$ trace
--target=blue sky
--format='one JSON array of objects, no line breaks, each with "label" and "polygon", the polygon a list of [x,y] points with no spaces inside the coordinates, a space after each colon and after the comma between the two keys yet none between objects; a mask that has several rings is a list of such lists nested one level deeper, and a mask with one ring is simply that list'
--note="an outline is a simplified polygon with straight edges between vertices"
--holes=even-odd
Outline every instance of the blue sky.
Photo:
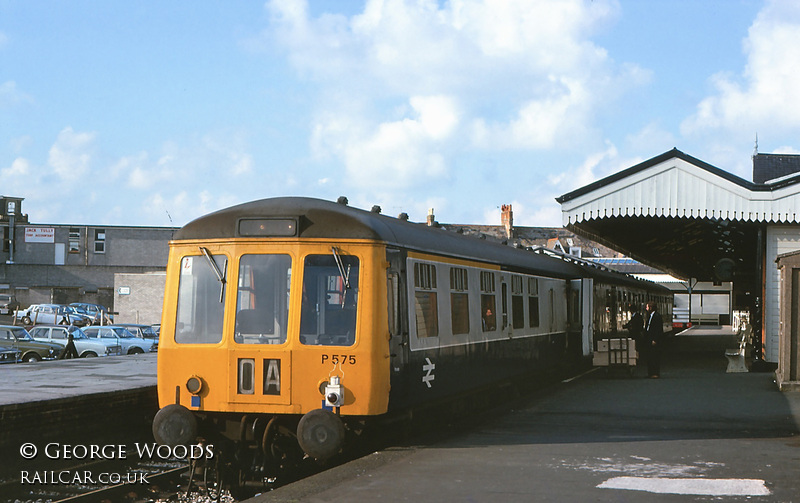
[{"label": "blue sky", "polygon": [[0,0],[0,194],[25,198],[23,209],[34,223],[179,226],[207,212],[254,199],[296,194],[333,200],[345,194],[352,205],[366,208],[378,203],[386,214],[408,213],[413,221],[424,221],[430,207],[440,222],[499,224],[500,204],[513,204],[516,226],[562,226],[557,196],[674,148],[749,180],[756,134],[760,152],[800,153],[800,2],[789,0],[611,0],[441,1],[415,0],[219,2],[204,1],[128,2]]}]

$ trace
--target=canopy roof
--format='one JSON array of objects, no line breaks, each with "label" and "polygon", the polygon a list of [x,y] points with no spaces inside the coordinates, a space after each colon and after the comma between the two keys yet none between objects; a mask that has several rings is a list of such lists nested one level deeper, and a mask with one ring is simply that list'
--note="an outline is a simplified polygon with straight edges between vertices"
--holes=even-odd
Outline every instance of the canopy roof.
[{"label": "canopy roof", "polygon": [[642,262],[683,279],[694,278],[706,281],[733,279],[731,275],[741,278],[754,274],[757,255],[758,232],[767,224],[797,224],[800,220],[800,174],[789,175],[766,183],[755,183],[747,181],[674,149],[642,163],[561,196],[556,200],[561,204],[564,225],[571,230],[624,253]]}]

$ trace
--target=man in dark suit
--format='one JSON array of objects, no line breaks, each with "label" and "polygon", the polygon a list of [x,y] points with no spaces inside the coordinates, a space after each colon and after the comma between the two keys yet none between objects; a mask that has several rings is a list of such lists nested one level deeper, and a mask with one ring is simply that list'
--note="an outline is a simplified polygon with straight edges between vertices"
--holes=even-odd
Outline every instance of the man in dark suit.
[{"label": "man in dark suit", "polygon": [[631,317],[628,323],[624,324],[622,328],[628,329],[629,333],[629,337],[635,341],[636,350],[639,351],[642,343],[642,335],[644,328],[644,321],[642,316],[639,311],[639,307],[635,304],[629,304],[629,312],[631,313]]},{"label": "man in dark suit", "polygon": [[663,338],[663,321],[661,316],[658,312],[656,303],[651,301],[646,304],[644,344],[646,345],[646,355],[648,374],[650,378],[660,378],[660,366]]}]

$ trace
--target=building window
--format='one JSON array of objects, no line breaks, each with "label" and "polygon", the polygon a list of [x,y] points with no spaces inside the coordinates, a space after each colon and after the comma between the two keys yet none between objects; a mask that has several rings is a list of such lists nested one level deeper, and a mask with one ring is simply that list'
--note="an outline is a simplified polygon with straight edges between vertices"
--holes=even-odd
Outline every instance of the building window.
[{"label": "building window", "polygon": [[106,235],[104,229],[95,229],[94,252],[100,254],[105,253],[106,249],[105,244]]},{"label": "building window", "polygon": [[69,246],[68,253],[80,253],[80,228],[69,228]]}]

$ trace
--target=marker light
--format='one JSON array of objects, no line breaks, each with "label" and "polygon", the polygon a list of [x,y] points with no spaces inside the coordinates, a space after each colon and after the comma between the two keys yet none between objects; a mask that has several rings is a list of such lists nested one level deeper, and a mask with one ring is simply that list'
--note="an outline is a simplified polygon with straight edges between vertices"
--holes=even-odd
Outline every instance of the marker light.
[{"label": "marker light", "polygon": [[196,395],[200,393],[203,387],[203,382],[201,378],[196,376],[192,376],[187,380],[186,384],[186,388],[191,394]]},{"label": "marker light", "polygon": [[325,396],[327,406],[336,407],[341,407],[344,403],[344,389],[340,382],[340,378],[334,375],[330,380],[330,384],[326,385],[324,394]]}]

